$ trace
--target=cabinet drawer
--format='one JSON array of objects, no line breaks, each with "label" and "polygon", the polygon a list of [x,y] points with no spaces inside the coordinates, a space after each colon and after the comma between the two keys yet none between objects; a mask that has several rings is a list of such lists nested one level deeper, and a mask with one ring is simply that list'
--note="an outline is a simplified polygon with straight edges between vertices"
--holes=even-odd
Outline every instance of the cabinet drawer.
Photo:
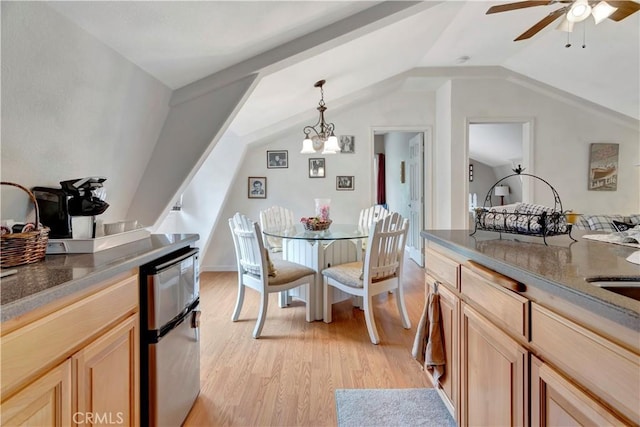
[{"label": "cabinet drawer", "polygon": [[588,391],[606,402],[634,423],[640,423],[640,410],[637,397],[640,396],[640,357],[592,332],[534,303],[532,303],[532,330],[531,334],[532,344],[542,358],[557,367]]},{"label": "cabinet drawer", "polygon": [[529,302],[526,298],[509,289],[518,289],[521,284],[497,273],[485,269],[481,272],[472,271],[467,265],[461,267],[461,293],[466,296],[465,300],[479,308],[489,317],[496,321],[503,328],[512,332],[526,340],[528,335]]},{"label": "cabinet drawer", "polygon": [[457,289],[459,289],[458,278],[460,264],[441,254],[427,247],[426,252],[426,271],[431,275],[438,280],[446,282]]},{"label": "cabinet drawer", "polygon": [[68,357],[84,343],[118,320],[131,313],[138,311],[138,276],[134,275],[112,285],[28,324],[1,337],[2,358],[1,362],[2,374],[1,392],[3,397],[39,374]]}]

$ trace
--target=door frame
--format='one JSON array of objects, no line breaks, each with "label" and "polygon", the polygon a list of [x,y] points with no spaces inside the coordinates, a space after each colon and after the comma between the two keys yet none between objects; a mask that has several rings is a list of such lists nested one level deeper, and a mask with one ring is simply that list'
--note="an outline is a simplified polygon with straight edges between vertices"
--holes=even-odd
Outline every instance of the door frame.
[{"label": "door frame", "polygon": [[[434,151],[432,126],[372,126],[370,129],[370,180],[370,205],[375,204],[376,198],[376,181],[374,164],[375,160],[374,146],[375,134],[378,133],[399,132],[406,133],[423,133],[423,158],[421,163],[422,167],[422,191],[423,195],[422,212],[423,223],[421,229],[430,229],[433,227],[435,211],[433,198],[434,196],[433,186],[434,178],[433,174],[434,170],[433,164],[434,158],[433,149]],[[424,258],[424,244],[422,257]]]},{"label": "door frame", "polygon": [[[467,117],[465,125],[465,134],[464,157],[465,163],[460,169],[465,176],[463,180],[464,184],[464,191],[463,195],[464,201],[465,211],[468,212],[469,208],[468,196],[469,192],[468,169],[469,159],[469,126],[473,124],[494,123],[498,124],[502,123],[509,124],[518,123],[522,124],[523,133],[522,138],[522,167],[530,174],[535,175],[534,160],[534,137],[535,121],[533,117]],[[529,179],[522,182],[522,202],[532,203],[534,198],[534,181]],[[474,225],[470,215],[468,217],[468,228],[473,231]]]}]

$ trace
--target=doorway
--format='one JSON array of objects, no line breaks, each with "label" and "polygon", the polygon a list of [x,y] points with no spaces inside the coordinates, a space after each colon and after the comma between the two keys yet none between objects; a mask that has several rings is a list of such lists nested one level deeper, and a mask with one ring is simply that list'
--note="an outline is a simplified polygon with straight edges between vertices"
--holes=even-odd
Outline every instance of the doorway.
[{"label": "doorway", "polygon": [[[424,266],[424,240],[420,235],[421,230],[431,227],[432,210],[430,185],[432,179],[430,174],[431,168],[427,166],[431,159],[431,133],[429,129],[393,128],[374,128],[373,132],[374,150],[373,160],[372,195],[373,204],[383,201],[389,211],[397,212],[405,218],[409,218],[409,228],[407,240],[407,250],[410,258],[420,266]],[[380,164],[384,164],[384,180],[379,184],[379,178]],[[385,196],[380,200],[380,192]],[[384,160],[380,160],[381,154]],[[384,191],[380,191],[383,186]]]},{"label": "doorway", "polygon": [[474,226],[473,211],[475,207],[486,207],[511,204],[519,202],[530,202],[533,194],[533,180],[524,180],[518,176],[511,177],[500,184],[500,189],[493,194],[488,194],[489,189],[499,180],[516,172],[512,171],[519,166],[525,169],[527,173],[533,173],[533,119],[513,118],[506,119],[469,119],[467,123],[467,157],[469,168],[468,172],[467,187],[469,215],[469,228]]}]

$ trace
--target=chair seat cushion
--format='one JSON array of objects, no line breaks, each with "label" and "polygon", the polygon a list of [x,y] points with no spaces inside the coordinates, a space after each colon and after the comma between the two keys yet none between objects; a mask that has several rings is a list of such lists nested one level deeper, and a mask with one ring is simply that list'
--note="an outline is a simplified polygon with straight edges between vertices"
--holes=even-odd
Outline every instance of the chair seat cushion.
[{"label": "chair seat cushion", "polygon": [[303,265],[279,259],[274,259],[273,262],[277,275],[274,277],[269,275],[268,284],[272,286],[280,285],[294,281],[311,274],[315,274],[314,270]]},{"label": "chair seat cushion", "polygon": [[363,262],[352,262],[334,266],[323,270],[322,273],[325,277],[330,278],[350,287],[357,288],[363,288],[363,279],[362,281],[363,266]]}]

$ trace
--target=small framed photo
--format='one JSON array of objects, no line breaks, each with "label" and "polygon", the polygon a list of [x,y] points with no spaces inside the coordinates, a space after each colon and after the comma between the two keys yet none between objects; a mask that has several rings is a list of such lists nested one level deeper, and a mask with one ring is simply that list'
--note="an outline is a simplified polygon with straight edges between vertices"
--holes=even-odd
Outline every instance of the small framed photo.
[{"label": "small framed photo", "polygon": [[341,153],[354,153],[355,151],[354,142],[355,139],[353,135],[341,135],[339,138],[339,144],[341,151]]},{"label": "small framed photo", "polygon": [[267,151],[267,168],[271,169],[272,168],[288,168],[288,150],[275,150],[273,151]]},{"label": "small framed photo", "polygon": [[325,158],[309,158],[309,178],[325,178],[326,174],[325,163]]},{"label": "small framed photo", "polygon": [[267,177],[248,177],[248,198],[253,199],[265,199],[267,194]]},{"label": "small framed photo", "polygon": [[354,176],[337,176],[336,179],[336,190],[341,191],[353,191],[354,189],[354,183],[355,179]]}]

